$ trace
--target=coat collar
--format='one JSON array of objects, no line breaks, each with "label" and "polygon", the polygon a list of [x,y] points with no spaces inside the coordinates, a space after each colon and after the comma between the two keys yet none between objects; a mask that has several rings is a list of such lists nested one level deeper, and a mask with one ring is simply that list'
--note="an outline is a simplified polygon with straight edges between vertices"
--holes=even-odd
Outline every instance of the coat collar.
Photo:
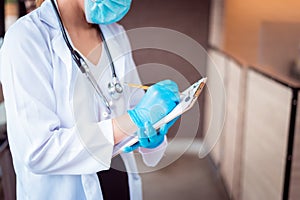
[{"label": "coat collar", "polygon": [[[40,20],[49,26],[55,29],[59,30],[59,23],[56,16],[54,9],[50,0],[46,0],[41,6],[39,9],[38,13]],[[56,3],[56,0],[55,1]]]},{"label": "coat collar", "polygon": [[49,31],[49,36],[52,44],[52,48],[55,53],[67,67],[68,71],[73,69],[72,68],[72,59],[71,54],[62,36],[58,20],[54,9],[50,0],[46,0],[41,6],[38,11],[38,15],[40,19],[41,22],[46,26]]},{"label": "coat collar", "polygon": [[[67,46],[62,35],[59,23],[54,9],[50,0],[46,0],[41,6],[38,11],[38,15],[40,19],[40,21],[44,23],[48,27],[50,32],[51,32],[50,38],[52,45],[53,50],[57,56],[61,59],[64,64],[66,65],[69,72],[72,70],[72,64],[76,65],[75,62],[72,62],[72,57],[70,51]],[[113,45],[117,45],[117,47],[120,47],[118,43],[112,39],[114,35],[109,25],[100,25],[100,27],[107,42],[109,46]],[[113,57],[115,56],[119,56],[120,53],[115,52],[111,52]],[[72,44],[72,42],[70,39],[70,43]]]},{"label": "coat collar", "polygon": [[[59,30],[60,32],[60,28],[58,20],[56,16],[55,10],[54,9],[50,0],[46,0],[41,6],[38,14],[41,21],[46,24],[50,27],[56,30]],[[110,35],[108,25],[101,25],[99,26],[103,32],[104,36]]]}]

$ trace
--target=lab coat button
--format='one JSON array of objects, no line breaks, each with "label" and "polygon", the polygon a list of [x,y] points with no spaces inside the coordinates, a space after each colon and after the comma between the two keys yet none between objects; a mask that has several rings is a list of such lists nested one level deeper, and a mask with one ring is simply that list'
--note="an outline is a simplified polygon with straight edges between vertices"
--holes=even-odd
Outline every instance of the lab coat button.
[{"label": "lab coat button", "polygon": [[108,117],[108,113],[107,112],[104,112],[102,113],[103,117],[106,117],[104,118]]},{"label": "lab coat button", "polygon": [[135,173],[131,174],[133,175],[133,179],[135,180],[139,180],[140,178],[141,177],[137,174]]}]

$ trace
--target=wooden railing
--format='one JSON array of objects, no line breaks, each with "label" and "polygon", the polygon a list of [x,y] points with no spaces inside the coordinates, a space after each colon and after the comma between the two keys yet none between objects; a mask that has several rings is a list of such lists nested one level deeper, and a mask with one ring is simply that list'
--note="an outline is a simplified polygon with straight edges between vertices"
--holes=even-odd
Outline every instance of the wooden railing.
[{"label": "wooden railing", "polygon": [[[246,62],[216,48],[211,47],[209,51],[209,56],[211,61],[208,62],[207,71],[208,80],[213,82],[217,79],[221,79],[224,86],[225,93],[223,107],[225,111],[225,115],[221,114],[214,118],[224,122],[221,135],[211,154],[212,159],[217,167],[223,179],[229,195],[231,199],[240,199],[244,200],[261,199],[298,199],[300,195],[300,113],[298,105],[300,81],[294,80],[287,76],[271,70],[269,67],[253,66],[248,66]],[[209,120],[212,114],[219,115],[211,112],[212,108],[220,106],[211,105],[210,96],[207,94],[205,109],[205,131],[212,124]],[[219,75],[209,68],[217,68]]]}]

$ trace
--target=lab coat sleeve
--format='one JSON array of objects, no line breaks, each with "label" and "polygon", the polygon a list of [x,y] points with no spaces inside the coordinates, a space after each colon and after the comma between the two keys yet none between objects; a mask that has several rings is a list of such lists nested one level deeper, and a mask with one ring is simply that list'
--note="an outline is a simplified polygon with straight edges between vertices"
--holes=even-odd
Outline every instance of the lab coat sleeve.
[{"label": "lab coat sleeve", "polygon": [[[26,165],[28,169],[34,173],[41,174],[89,174],[108,169],[110,165],[113,145],[100,131],[94,133],[93,144],[93,148],[100,154],[96,156],[87,149],[81,141],[76,125],[62,126],[62,119],[56,114],[57,102],[53,88],[53,78],[52,53],[46,38],[46,31],[43,35],[42,29],[26,21],[22,21],[15,24],[6,34],[4,45],[2,47],[2,55],[1,66],[6,66],[2,68],[2,80],[4,87],[4,94],[6,98],[5,104],[7,111],[10,145],[14,159]],[[111,120],[100,122],[99,126],[111,129]],[[64,66],[54,66],[57,67],[66,67]]]},{"label": "lab coat sleeve", "polygon": [[[126,34],[123,34],[125,46],[127,47],[126,54],[126,66],[127,66],[125,74],[125,82],[132,83],[141,84],[141,80],[140,80],[136,66],[132,56],[131,50],[131,46],[128,38]],[[167,147],[167,137],[165,137],[164,142],[159,146],[158,147],[153,149],[139,148],[139,152],[141,153],[144,163],[148,166],[156,166],[163,156]],[[140,101],[144,94],[144,91],[140,89],[132,88],[131,88],[129,93],[131,98],[130,97],[129,104],[129,109],[131,109]],[[120,26],[121,32],[125,33],[125,31],[122,26],[121,28]]]}]

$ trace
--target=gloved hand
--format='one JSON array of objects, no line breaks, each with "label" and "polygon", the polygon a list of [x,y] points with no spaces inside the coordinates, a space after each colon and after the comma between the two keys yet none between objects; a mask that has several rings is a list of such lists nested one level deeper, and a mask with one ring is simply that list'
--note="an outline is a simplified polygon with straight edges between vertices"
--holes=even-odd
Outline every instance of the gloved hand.
[{"label": "gloved hand", "polygon": [[179,117],[177,117],[168,123],[163,125],[159,130],[160,131],[156,131],[150,122],[146,122],[144,126],[144,127],[138,129],[137,133],[139,141],[133,145],[131,146],[125,147],[123,150],[123,152],[127,153],[133,151],[139,147],[148,148],[155,148],[161,144],[164,140],[164,137],[167,133],[169,129],[176,121]]},{"label": "gloved hand", "polygon": [[131,146],[127,147],[122,151],[129,152],[134,150],[139,147],[150,148],[154,148],[160,145],[164,140],[164,136],[167,134],[168,130],[175,122],[179,117],[164,125],[160,128],[158,132],[154,129],[152,125],[167,115],[180,101],[180,97],[178,87],[176,83],[170,80],[164,80],[153,85],[149,88],[144,96],[137,106],[132,110],[128,111],[129,116],[139,129],[137,133],[139,141],[135,144]]},{"label": "gloved hand", "polygon": [[134,109],[128,111],[129,116],[138,128],[143,128],[146,122],[150,122],[151,125],[155,124],[158,121],[164,117],[178,104],[180,100],[180,96],[177,84],[170,80],[164,80],[153,85],[148,89],[146,93],[138,104]]}]

